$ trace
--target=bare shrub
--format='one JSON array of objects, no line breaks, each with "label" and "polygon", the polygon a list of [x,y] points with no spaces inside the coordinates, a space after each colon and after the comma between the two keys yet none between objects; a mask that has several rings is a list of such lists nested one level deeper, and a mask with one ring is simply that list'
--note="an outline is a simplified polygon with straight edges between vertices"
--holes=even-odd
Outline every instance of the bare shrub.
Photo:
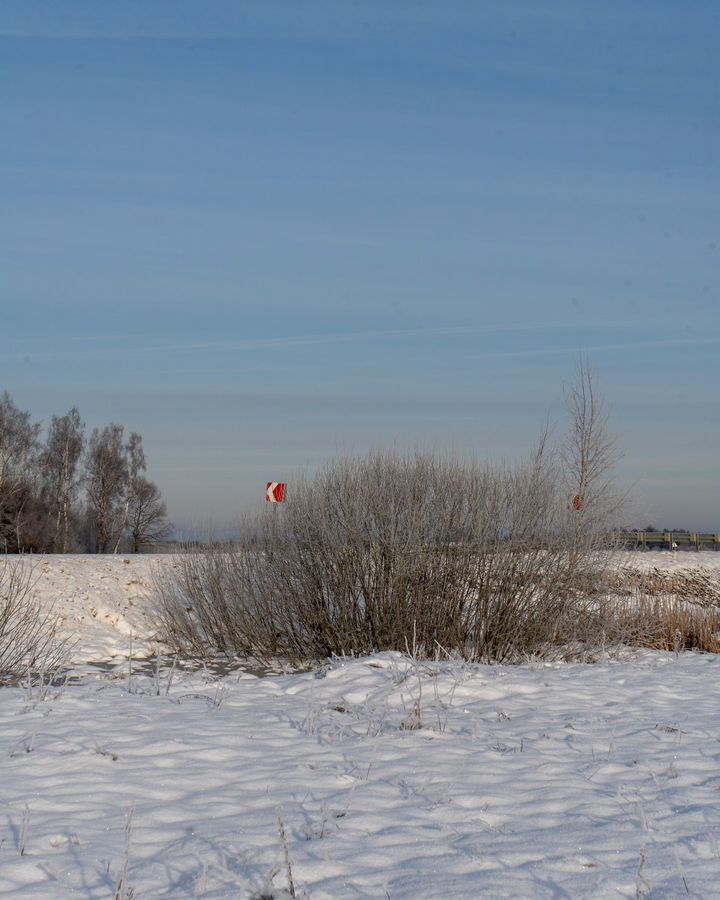
[{"label": "bare shrub", "polygon": [[[158,610],[167,640],[179,649],[203,655],[209,652],[300,661],[389,649],[404,650],[412,643],[415,655],[431,656],[440,648],[477,660],[516,660],[574,638],[580,621],[586,631],[597,619],[586,614],[587,597],[602,583],[609,556],[605,534],[621,503],[612,479],[615,445],[607,430],[607,417],[588,362],[580,360],[574,383],[565,392],[571,431],[559,448],[550,447],[546,430],[529,460],[512,464],[454,460],[423,453],[378,452],[362,458],[348,457],[330,462],[312,478],[297,478],[288,502],[247,523],[236,546],[214,546],[182,558],[175,570],[160,572],[157,581]],[[568,503],[568,495],[580,498],[579,504]]]},{"label": "bare shrub", "polygon": [[33,577],[32,567],[21,561],[10,562],[6,559],[0,563],[0,678],[6,679],[25,675],[28,671],[50,673],[62,663],[67,646],[56,638],[56,622],[51,609],[44,610],[31,596]]},{"label": "bare shrub", "polygon": [[433,655],[439,647],[475,659],[511,660],[563,639],[582,592],[577,588],[592,574],[592,554],[581,552],[558,490],[558,480],[542,445],[531,462],[514,466],[466,463],[420,454],[375,453],[366,458],[346,458],[331,463],[312,479],[298,479],[291,502],[254,522],[246,532],[254,537],[233,547],[216,545],[180,558],[175,568],[157,573],[158,608],[167,639],[178,648],[202,655],[212,651],[263,658],[281,656],[295,661],[389,649],[405,650],[411,641],[419,656]]},{"label": "bare shrub", "polygon": [[605,643],[661,650],[697,650],[705,652],[720,652],[720,583],[711,572],[688,569],[668,572],[655,568],[645,571],[626,566],[606,569],[588,592],[587,602],[578,609],[575,632],[578,639],[587,643],[596,642],[599,635]]},{"label": "bare shrub", "polygon": [[704,652],[720,652],[720,608],[692,602],[672,594],[656,596],[634,591],[629,596],[604,598],[597,606],[591,631],[595,634],[602,632],[608,641],[629,646],[668,651],[679,650],[696,650]]},{"label": "bare shrub", "polygon": [[251,580],[257,553],[232,544],[214,543],[200,549],[190,549],[173,563],[172,568],[163,566],[154,571],[155,600],[162,630],[168,643],[184,651],[201,657],[213,652],[228,655],[250,655],[267,642],[269,621],[263,620],[261,597],[252,590]]}]

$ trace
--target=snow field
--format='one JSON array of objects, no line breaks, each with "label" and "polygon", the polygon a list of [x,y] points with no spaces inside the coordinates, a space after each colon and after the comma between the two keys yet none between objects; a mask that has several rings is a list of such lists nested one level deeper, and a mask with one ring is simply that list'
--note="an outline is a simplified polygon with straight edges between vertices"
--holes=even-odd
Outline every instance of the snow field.
[{"label": "snow field", "polygon": [[[125,829],[133,809],[126,879],[136,898],[287,898],[290,874],[298,898],[494,898],[715,897],[720,883],[720,655],[643,652],[590,665],[478,666],[454,661],[421,663],[393,653],[334,663],[320,672],[263,677],[237,672],[220,678],[185,671],[165,658],[156,680],[149,659],[128,677],[129,633],[133,633],[133,654],[151,658],[156,646],[149,596],[153,565],[173,565],[173,557],[40,557],[34,562],[35,598],[55,606],[64,634],[74,639],[72,677],[66,685],[6,687],[0,690],[0,895],[12,898],[115,898],[124,866]],[[720,554],[618,554],[618,566],[700,570],[720,574]]]},{"label": "snow field", "polygon": [[[720,879],[720,727],[717,655],[647,653],[622,662],[544,667],[465,666],[457,662],[420,664],[393,653],[337,664],[323,673],[267,677],[229,676],[210,684],[196,675],[177,674],[167,695],[168,669],[161,674],[159,697],[153,679],[135,676],[133,683],[92,681],[49,692],[17,688],[0,691],[0,800],[5,821],[0,827],[0,895],[20,898],[113,897],[122,867],[126,810],[135,803],[127,879],[138,897],[248,897],[289,886],[277,821],[280,809],[297,896],[320,897],[634,897],[645,882],[655,897],[713,897]],[[19,852],[25,818],[24,855]]]}]

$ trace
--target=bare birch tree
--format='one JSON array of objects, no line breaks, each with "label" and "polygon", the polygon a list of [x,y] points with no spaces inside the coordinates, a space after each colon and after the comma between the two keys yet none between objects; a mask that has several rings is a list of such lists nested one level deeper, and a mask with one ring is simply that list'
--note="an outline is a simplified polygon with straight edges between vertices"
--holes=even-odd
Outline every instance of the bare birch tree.
[{"label": "bare birch tree", "polygon": [[15,543],[17,550],[21,545],[22,513],[31,494],[29,477],[33,455],[36,450],[39,426],[30,422],[30,413],[19,410],[6,390],[0,399],[0,544],[6,550]]},{"label": "bare birch tree", "polygon": [[77,408],[73,407],[68,413],[61,417],[53,416],[41,460],[43,484],[43,495],[52,529],[51,546],[54,552],[66,553],[70,549],[71,524],[73,517],[73,507],[80,481],[79,465],[84,447],[84,426]]},{"label": "bare birch tree", "polygon": [[166,505],[162,499],[161,493],[156,484],[141,476],[136,476],[129,508],[129,524],[132,553],[139,553],[144,546],[158,542],[167,537],[172,527],[166,520]]},{"label": "bare birch tree", "polygon": [[622,509],[625,497],[618,489],[615,474],[615,467],[619,457],[616,440],[607,427],[609,416],[606,402],[598,389],[596,376],[586,356],[580,356],[573,381],[565,385],[564,395],[566,411],[569,418],[569,429],[560,454],[567,490],[569,527],[574,536],[574,545],[592,548],[607,540],[607,532]]},{"label": "bare birch tree", "polygon": [[125,450],[127,461],[127,472],[128,476],[125,490],[122,523],[118,531],[113,553],[117,553],[130,521],[130,509],[133,504],[141,475],[146,469],[146,464],[144,450],[142,446],[142,436],[136,432],[132,432]]},{"label": "bare birch tree", "polygon": [[124,504],[126,495],[128,476],[128,462],[125,448],[123,444],[123,425],[111,424],[102,429],[94,428],[89,443],[86,464],[88,511],[98,553],[106,553],[113,546],[124,525]]}]

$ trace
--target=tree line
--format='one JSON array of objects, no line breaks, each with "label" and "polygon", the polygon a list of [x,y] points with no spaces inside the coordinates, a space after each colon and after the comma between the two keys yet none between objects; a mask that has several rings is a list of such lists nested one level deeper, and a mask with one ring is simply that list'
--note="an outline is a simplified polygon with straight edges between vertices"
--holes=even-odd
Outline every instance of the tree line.
[{"label": "tree line", "polygon": [[17,407],[6,390],[0,399],[0,552],[10,553],[29,552],[137,552],[166,538],[171,530],[160,488],[146,477],[147,464],[141,434],[132,431],[126,439],[124,426],[113,423],[93,430],[88,440],[79,410],[75,406],[62,416],[53,416],[44,436],[40,424],[32,422],[30,413]]}]

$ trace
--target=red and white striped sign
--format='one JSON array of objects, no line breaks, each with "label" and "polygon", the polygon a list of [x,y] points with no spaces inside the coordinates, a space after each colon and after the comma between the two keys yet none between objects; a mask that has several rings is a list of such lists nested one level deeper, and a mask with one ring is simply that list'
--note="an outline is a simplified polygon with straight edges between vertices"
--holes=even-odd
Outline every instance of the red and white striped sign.
[{"label": "red and white striped sign", "polygon": [[276,482],[268,482],[266,486],[266,493],[265,497],[267,502],[276,503],[285,502],[286,483]]}]

